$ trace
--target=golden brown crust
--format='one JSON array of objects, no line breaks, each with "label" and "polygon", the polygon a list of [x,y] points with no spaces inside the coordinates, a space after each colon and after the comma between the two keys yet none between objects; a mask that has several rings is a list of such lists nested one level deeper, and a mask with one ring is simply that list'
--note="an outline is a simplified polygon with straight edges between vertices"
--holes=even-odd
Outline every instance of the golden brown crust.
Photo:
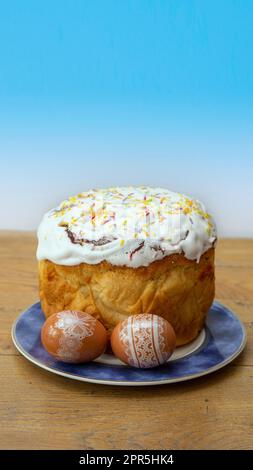
[{"label": "golden brown crust", "polygon": [[121,321],[130,315],[142,313],[155,313],[167,319],[174,327],[177,337],[177,345],[185,344],[195,338],[203,326],[205,318],[214,298],[214,249],[212,248],[202,255],[199,263],[187,259],[181,254],[170,255],[145,267],[134,268],[112,265],[105,261],[97,265],[82,264],[75,266],[64,266],[45,260],[39,262],[40,295],[43,311],[47,317],[56,312],[66,309],[74,309],[88,312],[100,320],[110,332]]}]

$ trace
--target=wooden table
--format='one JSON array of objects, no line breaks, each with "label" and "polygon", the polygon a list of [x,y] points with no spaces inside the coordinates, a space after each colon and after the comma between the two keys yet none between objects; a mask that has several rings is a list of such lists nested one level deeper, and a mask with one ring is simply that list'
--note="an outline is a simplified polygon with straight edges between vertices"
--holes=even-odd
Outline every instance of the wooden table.
[{"label": "wooden table", "polygon": [[69,380],[42,370],[30,363],[18,353],[12,343],[10,334],[12,323],[22,310],[37,300],[37,269],[35,257],[36,239],[34,234],[19,232],[0,232],[0,304],[1,318],[0,341],[1,392],[0,409],[0,448],[5,449],[139,449],[253,449],[253,240],[221,240],[218,245],[216,261],[217,271],[217,281],[216,298],[235,311],[245,324],[248,335],[248,343],[245,351],[231,364],[222,370],[202,378],[183,383],[154,387],[138,388],[105,386]]}]

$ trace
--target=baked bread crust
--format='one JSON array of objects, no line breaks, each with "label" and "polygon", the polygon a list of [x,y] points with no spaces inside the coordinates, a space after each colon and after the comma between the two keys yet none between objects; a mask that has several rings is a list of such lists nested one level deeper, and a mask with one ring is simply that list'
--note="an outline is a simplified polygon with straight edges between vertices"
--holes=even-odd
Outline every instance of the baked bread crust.
[{"label": "baked bread crust", "polygon": [[174,327],[177,338],[177,347],[193,340],[203,327],[206,315],[214,299],[214,248],[211,248],[201,256],[199,263],[194,260],[189,260],[182,254],[172,254],[152,263],[146,267],[133,268],[125,266],[117,266],[104,261],[99,264],[94,265],[83,263],[73,266],[58,265],[48,260],[39,260],[39,290],[42,307],[46,317],[65,309],[86,311],[102,322],[107,329],[109,335],[115,326],[130,315],[142,313],[153,313],[161,316],[170,322]]}]

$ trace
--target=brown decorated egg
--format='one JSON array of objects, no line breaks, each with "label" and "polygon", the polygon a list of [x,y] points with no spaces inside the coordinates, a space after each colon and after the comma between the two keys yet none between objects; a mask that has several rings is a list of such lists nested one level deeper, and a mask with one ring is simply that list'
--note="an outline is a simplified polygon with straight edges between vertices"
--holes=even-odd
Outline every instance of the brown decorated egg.
[{"label": "brown decorated egg", "polygon": [[91,361],[96,358],[104,352],[106,346],[107,338],[106,330],[102,324],[88,313],[78,311],[66,310],[51,315],[45,322],[41,331],[41,340],[43,345],[47,352],[53,356],[58,360],[70,363],[78,363]]},{"label": "brown decorated egg", "polygon": [[129,317],[114,328],[111,338],[111,346],[114,354],[121,360],[129,365],[139,368],[153,368],[166,362],[174,351],[176,343],[176,336],[173,328],[170,323],[161,317],[153,314],[137,314]]}]

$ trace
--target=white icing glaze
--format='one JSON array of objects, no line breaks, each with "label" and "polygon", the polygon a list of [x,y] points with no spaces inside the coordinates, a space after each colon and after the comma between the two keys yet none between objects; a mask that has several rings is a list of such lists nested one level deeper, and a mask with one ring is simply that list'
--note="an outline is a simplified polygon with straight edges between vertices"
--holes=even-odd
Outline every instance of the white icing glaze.
[{"label": "white icing glaze", "polygon": [[186,196],[160,188],[142,187],[119,187],[102,190],[91,190],[70,198],[62,203],[56,208],[45,214],[38,229],[38,243],[37,256],[38,260],[47,259],[57,264],[64,265],[77,265],[81,263],[97,264],[105,260],[114,265],[123,265],[132,267],[147,266],[154,261],[174,253],[183,253],[186,258],[199,261],[202,254],[215,244],[216,238],[216,228],[213,220],[206,210],[203,204]]}]

